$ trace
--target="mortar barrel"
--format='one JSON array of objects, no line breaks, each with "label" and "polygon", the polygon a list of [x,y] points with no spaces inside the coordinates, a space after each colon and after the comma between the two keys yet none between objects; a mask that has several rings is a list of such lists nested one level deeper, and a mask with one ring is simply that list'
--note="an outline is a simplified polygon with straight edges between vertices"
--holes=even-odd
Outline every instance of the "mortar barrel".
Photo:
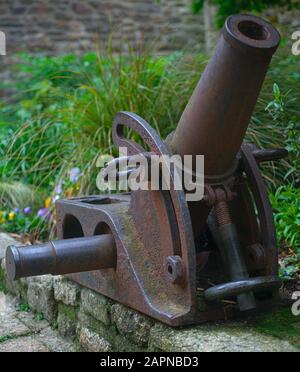
[{"label": "mortar barrel", "polygon": [[206,178],[218,179],[227,174],[232,169],[234,161],[242,143],[264,81],[270,61],[280,42],[280,34],[271,24],[258,17],[247,15],[235,15],[228,18],[223,29],[217,48],[190,100],[170,141],[170,145],[174,153],[181,155],[205,155],[205,174]]}]

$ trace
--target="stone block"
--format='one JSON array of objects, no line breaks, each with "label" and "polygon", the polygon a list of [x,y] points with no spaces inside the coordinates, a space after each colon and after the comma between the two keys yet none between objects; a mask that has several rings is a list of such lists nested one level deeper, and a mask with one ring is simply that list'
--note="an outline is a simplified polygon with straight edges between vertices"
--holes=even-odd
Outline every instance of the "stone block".
[{"label": "stone block", "polygon": [[58,304],[58,311],[57,324],[59,334],[65,338],[74,339],[76,335],[77,315],[77,311],[76,308],[62,304]]},{"label": "stone block", "polygon": [[80,295],[80,287],[76,284],[67,279],[60,276],[55,278],[54,279],[54,297],[57,302],[60,302],[66,305],[75,307],[79,305]]},{"label": "stone block", "polygon": [[86,328],[79,328],[78,333],[79,343],[83,351],[90,352],[110,352],[114,351],[112,346],[109,342],[92,331]]},{"label": "stone block", "polygon": [[124,336],[133,342],[138,345],[143,346],[147,345],[149,340],[150,330],[153,324],[153,321],[146,317],[136,312],[131,310],[120,304],[114,304],[111,309],[111,313],[112,321],[116,326],[119,332]]},{"label": "stone block", "polygon": [[81,294],[81,310],[88,314],[92,316],[99,321],[106,325],[110,325],[111,321],[110,320],[110,315],[111,301],[105,297],[95,292],[88,289],[82,289]]},{"label": "stone block", "polygon": [[71,340],[74,340],[76,336],[76,322],[75,322],[71,320],[62,312],[58,312],[57,323],[58,331],[61,336]]},{"label": "stone block", "polygon": [[47,320],[51,322],[56,318],[57,309],[54,297],[53,281],[53,277],[49,275],[45,276],[32,278],[28,281],[28,289],[27,293],[28,303],[31,309],[36,312],[42,313]]},{"label": "stone block", "polygon": [[89,329],[112,344],[114,344],[117,333],[116,328],[112,326],[108,326],[101,322],[97,320],[92,316],[88,314],[87,314],[81,309],[78,314],[78,325],[81,329],[81,327]]}]

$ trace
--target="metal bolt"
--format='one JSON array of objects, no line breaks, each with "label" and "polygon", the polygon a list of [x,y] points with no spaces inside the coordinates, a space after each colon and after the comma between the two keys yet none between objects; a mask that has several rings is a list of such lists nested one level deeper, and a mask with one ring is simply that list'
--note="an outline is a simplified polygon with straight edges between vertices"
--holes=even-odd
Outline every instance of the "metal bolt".
[{"label": "metal bolt", "polygon": [[184,272],[183,267],[182,260],[180,256],[168,256],[166,260],[166,267],[167,275],[170,281],[174,284],[181,284],[184,278]]}]

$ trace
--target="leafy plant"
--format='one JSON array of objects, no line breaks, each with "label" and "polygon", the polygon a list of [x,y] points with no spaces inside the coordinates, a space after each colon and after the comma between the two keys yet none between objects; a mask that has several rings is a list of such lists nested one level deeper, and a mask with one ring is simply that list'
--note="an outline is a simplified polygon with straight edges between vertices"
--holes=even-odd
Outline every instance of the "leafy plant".
[{"label": "leafy plant", "polygon": [[283,7],[289,9],[295,8],[299,8],[299,4],[293,0],[225,0],[192,0],[192,9],[195,14],[202,10],[205,1],[210,1],[218,7],[217,18],[216,20],[219,27],[222,27],[227,17],[233,14],[250,11],[251,12],[261,13],[261,12],[270,7],[278,6]]},{"label": "leafy plant", "polygon": [[10,208],[14,208],[16,206],[25,207],[26,205],[30,205],[33,201],[33,189],[29,186],[23,183],[17,182],[8,182],[2,181],[0,184],[0,205],[5,205]]},{"label": "leafy plant", "polygon": [[287,108],[289,104],[296,101],[294,97],[290,99],[289,96],[290,91],[283,95],[277,83],[273,87],[274,99],[266,106],[266,111],[268,111],[272,117],[274,124],[279,126],[283,128],[286,140],[286,147],[289,152],[290,158],[292,161],[292,165],[285,175],[284,180],[289,180],[295,184],[299,186],[300,178],[300,130],[300,120],[299,116],[289,114]]},{"label": "leafy plant", "polygon": [[31,207],[27,207],[22,210],[18,208],[14,208],[14,210],[4,210],[0,211],[0,228],[8,232],[13,233],[19,233],[23,235],[31,236],[34,238],[46,238],[48,235],[49,222],[51,215],[51,209],[46,207],[41,208],[37,211],[33,211]]},{"label": "leafy plant", "polygon": [[286,245],[294,248],[297,253],[300,254],[300,188],[295,188],[291,186],[282,186],[275,192],[277,193],[271,195],[271,199],[273,207],[275,214],[275,220],[277,228],[278,237],[280,241],[285,242]]},{"label": "leafy plant", "polygon": [[[12,221],[7,220],[0,226],[10,231],[33,234],[41,228],[43,237],[50,221],[52,227],[56,217],[52,214],[49,221],[40,221],[35,214],[42,208],[40,200],[51,197],[52,202],[58,198],[97,193],[96,182],[97,173],[96,160],[100,155],[112,154],[117,155],[111,139],[111,125],[114,115],[119,111],[133,111],[143,117],[165,137],[175,128],[186,105],[206,65],[206,57],[202,55],[187,56],[177,53],[162,57],[153,57],[151,50],[139,51],[130,50],[128,55],[115,56],[110,49],[104,54],[91,54],[80,57],[71,56],[44,58],[23,55],[24,61],[21,65],[21,74],[18,85],[20,90],[10,105],[0,107],[1,114],[0,137],[0,185],[11,185],[0,200],[2,209],[8,216],[14,208],[22,209],[29,204],[33,211],[31,216],[22,216],[22,212]],[[291,56],[283,55],[275,59],[266,80],[247,134],[247,141],[253,142],[262,147],[270,147],[295,146],[294,139],[297,133],[295,129],[288,129],[290,124],[296,125],[299,115],[298,92],[295,88],[299,83],[300,75],[299,66]],[[284,178],[288,171],[294,167],[297,156],[296,151],[291,159],[264,167],[264,174],[274,189]],[[24,198],[16,197],[17,184],[23,185],[28,192]],[[287,176],[287,180],[293,182],[299,177],[299,167]],[[70,178],[74,169],[78,171],[78,177],[75,181]],[[33,189],[34,199],[32,203],[27,201]],[[275,80],[280,82],[280,87],[274,84]]]},{"label": "leafy plant", "polygon": [[20,303],[18,309],[18,311],[23,312],[28,312],[30,311],[30,307],[29,307],[28,303]]}]

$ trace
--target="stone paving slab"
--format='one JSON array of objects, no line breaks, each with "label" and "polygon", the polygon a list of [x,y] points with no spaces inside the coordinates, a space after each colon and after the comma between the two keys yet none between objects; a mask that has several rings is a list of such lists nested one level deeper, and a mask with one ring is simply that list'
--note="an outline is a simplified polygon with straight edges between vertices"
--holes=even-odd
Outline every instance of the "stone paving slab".
[{"label": "stone paving slab", "polygon": [[20,245],[22,244],[18,242],[7,234],[3,233],[0,233],[0,261],[5,257],[5,253],[6,249],[9,245]]},{"label": "stone paving slab", "polygon": [[74,344],[63,339],[59,336],[57,332],[51,329],[48,322],[44,320],[39,320],[35,315],[30,312],[18,311],[18,303],[15,299],[0,292],[0,352],[13,352],[17,351],[30,352],[74,352],[76,349]]},{"label": "stone paving slab", "polygon": [[16,312],[12,302],[11,302],[7,296],[0,292],[0,337],[12,337],[28,335],[30,333],[30,329],[16,317]]},{"label": "stone paving slab", "polygon": [[20,313],[16,313],[16,317],[24,324],[29,328],[31,332],[35,333],[39,333],[40,332],[44,329],[48,327],[49,327],[49,323],[45,320],[41,320],[37,318],[39,317],[30,312],[18,312]]},{"label": "stone paving slab", "polygon": [[50,350],[42,343],[33,337],[31,336],[27,336],[29,337],[22,337],[10,340],[0,343],[0,352],[49,352]]},{"label": "stone paving slab", "polygon": [[37,337],[37,339],[41,342],[46,345],[51,352],[76,352],[77,350],[76,346],[74,343],[67,341],[58,335],[59,334],[50,327],[47,327],[41,331]]},{"label": "stone paving slab", "polygon": [[280,340],[271,336],[261,334],[251,330],[243,329],[242,324],[233,324],[230,326],[221,326],[217,328],[214,326],[206,325],[199,327],[183,329],[180,330],[172,329],[161,324],[157,324],[151,329],[150,340],[151,348],[156,351],[160,350],[176,352],[265,352],[300,352],[287,341]]}]

